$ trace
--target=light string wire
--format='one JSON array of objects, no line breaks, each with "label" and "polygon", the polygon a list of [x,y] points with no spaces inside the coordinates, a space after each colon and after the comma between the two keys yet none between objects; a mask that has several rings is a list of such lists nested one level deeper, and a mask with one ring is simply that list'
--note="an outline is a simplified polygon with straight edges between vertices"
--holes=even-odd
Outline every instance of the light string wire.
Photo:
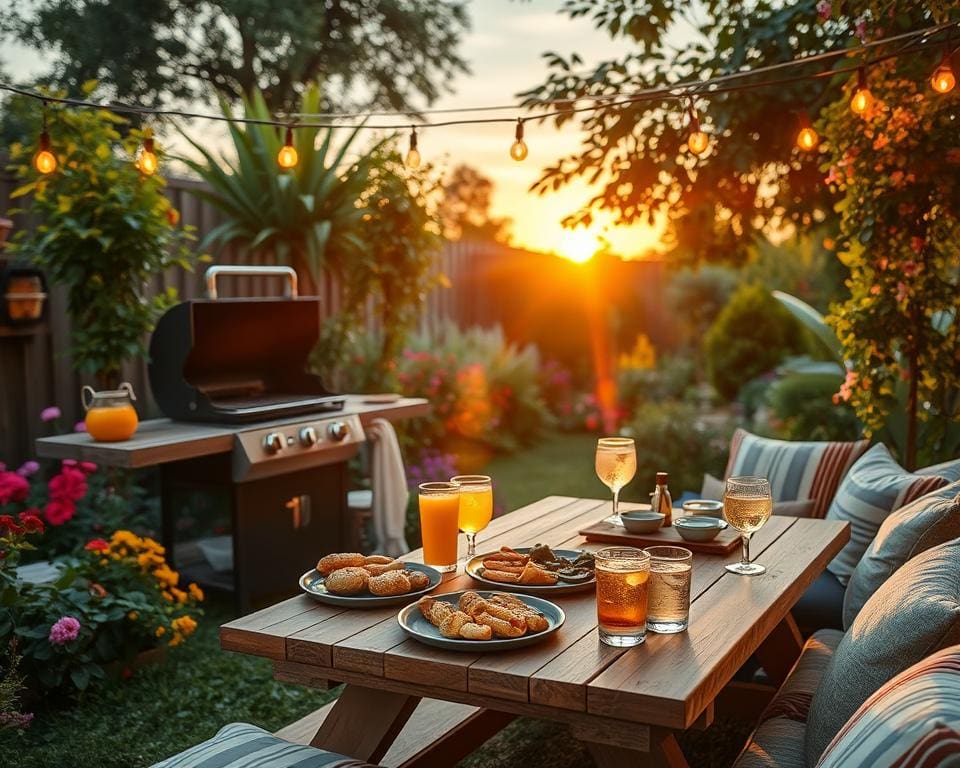
[{"label": "light string wire", "polygon": [[[863,63],[840,68],[753,82],[737,82],[772,72],[840,58],[860,56],[878,47],[897,42],[906,42],[898,51],[870,58],[870,65],[901,56],[930,49],[935,44],[930,38],[945,30],[960,26],[959,22],[950,22],[869,42],[853,48],[837,49],[744,71],[719,75],[705,80],[687,81],[622,94],[588,95],[532,102],[525,107],[515,105],[437,110],[426,110],[419,114],[442,114],[487,111],[535,109],[539,105],[572,104],[588,100],[598,102],[580,107],[571,106],[518,119],[543,121],[554,117],[613,109],[637,103],[709,96],[836,76],[856,71]],[[43,102],[79,108],[102,109],[119,113],[158,117],[174,117],[251,125],[315,129],[398,130],[411,128],[410,112],[377,112],[329,113],[322,115],[331,119],[367,119],[377,117],[406,117],[403,122],[382,124],[322,122],[291,120],[295,115],[268,119],[194,112],[185,110],[146,107],[121,103],[106,104],[67,97],[57,97],[0,81],[0,90]],[[516,123],[517,117],[490,117],[421,122],[420,129],[468,125]]]}]

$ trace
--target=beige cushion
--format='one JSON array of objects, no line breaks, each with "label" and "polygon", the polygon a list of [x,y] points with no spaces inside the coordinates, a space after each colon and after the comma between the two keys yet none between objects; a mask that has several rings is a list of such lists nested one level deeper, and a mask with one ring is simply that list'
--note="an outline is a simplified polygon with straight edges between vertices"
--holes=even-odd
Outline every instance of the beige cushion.
[{"label": "beige cushion", "polygon": [[734,768],[805,768],[804,739],[804,724],[788,718],[781,717],[764,721],[757,729],[749,742],[734,764]]},{"label": "beige cushion", "polygon": [[806,642],[800,657],[786,680],[776,694],[761,717],[761,721],[782,716],[805,724],[813,696],[843,636],[841,630],[823,629],[814,633]]},{"label": "beige cushion", "polygon": [[918,661],[943,648],[960,642],[960,540],[954,540],[917,555],[894,573],[866,603],[839,644],[813,697],[807,720],[806,746],[807,764],[812,768],[835,735],[866,699],[885,683]]}]

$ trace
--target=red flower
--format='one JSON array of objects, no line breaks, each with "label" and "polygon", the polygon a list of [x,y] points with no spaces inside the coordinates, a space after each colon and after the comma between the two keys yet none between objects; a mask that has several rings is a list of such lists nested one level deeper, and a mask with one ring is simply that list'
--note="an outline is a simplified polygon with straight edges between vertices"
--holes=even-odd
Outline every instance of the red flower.
[{"label": "red flower", "polygon": [[86,495],[87,491],[86,475],[80,470],[70,466],[65,466],[60,473],[49,481],[48,488],[51,501],[70,502],[72,506]]},{"label": "red flower", "polygon": [[61,525],[72,519],[76,510],[74,501],[66,500],[51,500],[45,507],[44,514],[48,523],[55,526]]},{"label": "red flower", "polygon": [[103,539],[97,538],[89,541],[85,546],[85,550],[93,552],[103,552],[109,549],[109,543]]},{"label": "red flower", "polygon": [[21,524],[27,533],[41,533],[45,530],[43,523],[39,516],[39,510],[32,508],[19,514],[19,519]]},{"label": "red flower", "polygon": [[98,470],[98,466],[96,463],[85,461],[80,461],[78,465],[80,470],[87,474],[90,474]]},{"label": "red flower", "polygon": [[0,535],[7,533],[11,535],[15,535],[23,533],[23,528],[17,524],[13,517],[9,515],[0,515]]},{"label": "red flower", "polygon": [[5,504],[22,501],[27,497],[30,488],[29,483],[26,478],[14,472],[0,471],[0,504]]},{"label": "red flower", "polygon": [[102,598],[106,597],[108,593],[106,589],[100,584],[95,582],[91,582],[89,586],[89,590],[92,595],[98,598]]}]

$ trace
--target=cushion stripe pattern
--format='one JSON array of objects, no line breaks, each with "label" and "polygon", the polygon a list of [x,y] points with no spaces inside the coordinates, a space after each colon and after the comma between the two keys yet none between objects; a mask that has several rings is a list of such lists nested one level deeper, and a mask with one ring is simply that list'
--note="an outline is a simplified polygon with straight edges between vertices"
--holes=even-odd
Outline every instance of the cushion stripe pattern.
[{"label": "cushion stripe pattern", "polygon": [[839,768],[843,766],[871,766],[875,768],[938,768],[942,766],[960,764],[960,646],[952,646],[923,660],[891,680],[869,697],[832,740],[817,763],[817,768]]},{"label": "cushion stripe pattern", "polygon": [[739,428],[733,435],[725,477],[740,475],[754,475],[769,478],[774,502],[813,499],[814,505],[810,517],[824,518],[838,486],[848,471],[867,448],[868,441],[846,442],[796,442],[770,439],[757,436]]},{"label": "cushion stripe pattern", "polygon": [[259,727],[244,723],[234,723],[223,727],[214,737],[179,754],[155,764],[152,768],[375,768],[366,763],[312,747],[291,743],[273,735]]},{"label": "cushion stripe pattern", "polygon": [[785,681],[761,716],[760,722],[776,718],[784,718],[805,724],[813,696],[835,650],[843,636],[842,631],[826,629],[817,632],[808,639],[798,660]]},{"label": "cushion stripe pattern", "polygon": [[851,526],[850,540],[826,568],[843,584],[848,583],[862,557],[873,541],[881,525],[890,514],[904,505],[946,485],[948,480],[941,476],[923,476],[908,472],[900,467],[883,444],[877,444],[860,457],[842,482],[826,515],[829,520],[848,521]]}]

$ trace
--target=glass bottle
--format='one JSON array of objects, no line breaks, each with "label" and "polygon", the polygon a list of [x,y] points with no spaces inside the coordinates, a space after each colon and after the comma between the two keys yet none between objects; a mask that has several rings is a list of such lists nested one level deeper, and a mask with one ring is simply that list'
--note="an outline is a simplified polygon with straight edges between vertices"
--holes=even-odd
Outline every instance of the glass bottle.
[{"label": "glass bottle", "polygon": [[668,479],[668,473],[659,471],[656,475],[656,487],[652,496],[651,505],[652,511],[661,513],[665,516],[661,527],[667,527],[672,526],[672,499],[667,485]]}]

